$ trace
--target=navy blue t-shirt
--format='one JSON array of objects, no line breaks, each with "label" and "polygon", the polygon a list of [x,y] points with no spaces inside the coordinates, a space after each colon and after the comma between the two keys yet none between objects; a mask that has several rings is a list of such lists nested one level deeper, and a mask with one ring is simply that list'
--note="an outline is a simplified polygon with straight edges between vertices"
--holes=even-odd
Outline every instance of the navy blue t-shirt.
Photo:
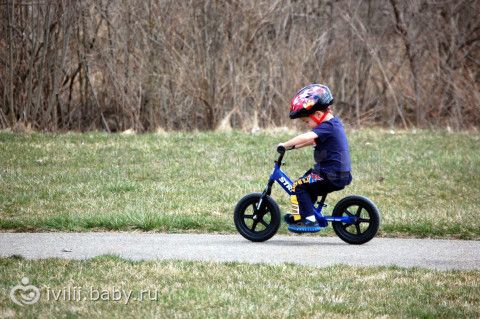
[{"label": "navy blue t-shirt", "polygon": [[314,170],[332,182],[332,183],[342,187],[349,184],[352,178],[350,173],[351,167],[349,148],[347,139],[343,124],[339,118],[335,117],[327,121],[324,121],[312,130],[318,137],[315,140],[314,155],[315,163]]}]

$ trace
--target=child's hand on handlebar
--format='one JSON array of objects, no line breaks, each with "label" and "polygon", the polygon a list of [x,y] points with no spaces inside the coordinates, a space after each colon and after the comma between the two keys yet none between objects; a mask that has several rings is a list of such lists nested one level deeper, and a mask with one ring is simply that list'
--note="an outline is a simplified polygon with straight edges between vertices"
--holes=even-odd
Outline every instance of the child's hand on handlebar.
[{"label": "child's hand on handlebar", "polygon": [[277,150],[279,153],[283,153],[287,150],[291,150],[295,148],[295,145],[287,147],[285,143],[279,143],[277,146]]},{"label": "child's hand on handlebar", "polygon": [[295,145],[289,146],[287,148],[286,143],[280,143],[276,146],[278,147],[276,148],[283,147],[287,150],[290,150],[295,149],[296,146]]}]

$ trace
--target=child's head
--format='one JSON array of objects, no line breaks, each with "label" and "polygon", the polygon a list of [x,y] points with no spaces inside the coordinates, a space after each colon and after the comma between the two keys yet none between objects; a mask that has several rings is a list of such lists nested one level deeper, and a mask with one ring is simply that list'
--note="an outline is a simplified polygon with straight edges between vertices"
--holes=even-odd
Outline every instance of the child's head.
[{"label": "child's head", "polygon": [[329,107],[333,102],[333,97],[328,87],[320,84],[311,84],[301,89],[296,93],[291,102],[289,118],[293,119],[300,118],[308,125],[318,125],[329,111]]}]

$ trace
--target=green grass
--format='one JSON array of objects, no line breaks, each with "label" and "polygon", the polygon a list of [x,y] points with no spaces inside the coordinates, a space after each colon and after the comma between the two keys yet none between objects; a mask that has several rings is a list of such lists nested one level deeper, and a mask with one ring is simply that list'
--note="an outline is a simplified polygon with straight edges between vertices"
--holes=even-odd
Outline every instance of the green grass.
[{"label": "green grass", "polygon": [[[263,190],[275,157],[275,145],[294,135],[286,133],[266,133],[254,135],[239,132],[225,133],[177,133],[134,135],[112,135],[100,133],[75,134],[16,134],[0,132],[0,228],[7,230],[37,231],[48,230],[80,231],[105,229],[110,230],[129,230],[133,229],[178,232],[235,232],[232,217],[234,205],[246,193]],[[350,141],[354,182],[344,190],[329,195],[327,213],[331,213],[333,206],[340,198],[349,194],[360,194],[370,198],[378,205],[382,216],[381,235],[448,237],[471,239],[480,239],[480,220],[477,213],[480,205],[480,133],[453,133],[428,131],[391,133],[381,130],[347,131]],[[287,153],[284,170],[293,178],[300,175],[312,165],[312,150],[308,148]],[[277,186],[272,194],[285,212],[290,208],[287,196]]]},{"label": "green grass", "polygon": [[[326,268],[317,268],[288,264],[278,265],[173,261],[128,261],[112,256],[104,256],[88,260],[78,261],[55,259],[47,259],[34,261],[17,258],[0,258],[0,317],[14,316],[20,318],[32,317],[49,318],[103,317],[170,318],[341,318],[405,317],[440,318],[480,317],[480,271],[438,271],[390,267],[358,268],[340,265]],[[9,297],[10,289],[19,283],[23,277],[27,277],[31,283],[40,289],[40,299],[36,304],[20,306],[14,304]],[[113,293],[122,289],[131,296],[129,300]],[[143,300],[138,300],[143,290]],[[66,294],[58,295],[63,290]]]}]

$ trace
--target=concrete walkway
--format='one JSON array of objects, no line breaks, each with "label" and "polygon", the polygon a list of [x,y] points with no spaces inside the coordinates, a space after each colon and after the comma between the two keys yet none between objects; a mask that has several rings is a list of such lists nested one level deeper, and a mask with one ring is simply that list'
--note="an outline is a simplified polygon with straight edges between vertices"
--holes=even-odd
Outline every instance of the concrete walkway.
[{"label": "concrete walkway", "polygon": [[366,244],[359,246],[349,245],[335,237],[295,236],[275,236],[267,242],[259,243],[249,242],[239,235],[180,234],[108,232],[100,233],[0,233],[0,256],[20,255],[30,259],[35,259],[53,257],[75,259],[83,259],[106,254],[112,254],[133,260],[170,259],[214,261],[233,261],[253,263],[282,263],[287,262],[322,267],[337,264],[365,266],[395,265],[403,267],[419,267],[442,270],[457,269],[480,269],[480,241],[413,239],[385,238],[376,238]]}]

